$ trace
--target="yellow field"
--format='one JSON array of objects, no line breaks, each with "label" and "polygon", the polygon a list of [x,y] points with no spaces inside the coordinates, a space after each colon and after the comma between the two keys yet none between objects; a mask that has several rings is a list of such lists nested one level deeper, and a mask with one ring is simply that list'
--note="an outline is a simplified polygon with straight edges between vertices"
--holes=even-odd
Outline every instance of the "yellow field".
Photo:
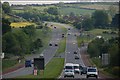
[{"label": "yellow field", "polygon": [[19,28],[20,27],[24,27],[28,25],[35,25],[35,23],[25,22],[14,22],[9,25],[12,27]]}]

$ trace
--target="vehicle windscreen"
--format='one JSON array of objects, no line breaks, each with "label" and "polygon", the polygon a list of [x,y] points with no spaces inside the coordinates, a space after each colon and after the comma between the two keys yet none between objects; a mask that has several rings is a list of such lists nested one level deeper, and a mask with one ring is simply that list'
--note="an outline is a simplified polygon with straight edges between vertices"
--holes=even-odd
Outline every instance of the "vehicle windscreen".
[{"label": "vehicle windscreen", "polygon": [[73,70],[65,70],[65,72],[73,72]]},{"label": "vehicle windscreen", "polygon": [[79,66],[74,66],[74,69],[79,69]]},{"label": "vehicle windscreen", "polygon": [[96,69],[88,69],[88,72],[96,72]]},{"label": "vehicle windscreen", "polygon": [[73,67],[71,66],[65,66],[65,69],[73,69]]}]

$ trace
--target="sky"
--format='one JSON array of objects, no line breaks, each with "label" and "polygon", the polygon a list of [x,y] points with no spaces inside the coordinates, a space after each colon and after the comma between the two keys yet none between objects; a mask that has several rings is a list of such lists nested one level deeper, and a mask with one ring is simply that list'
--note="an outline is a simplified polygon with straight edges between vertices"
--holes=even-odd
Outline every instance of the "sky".
[{"label": "sky", "polygon": [[119,0],[1,0],[1,2],[9,2],[11,4],[9,5],[14,4],[23,4],[21,5],[30,4],[50,4],[62,2],[68,3],[73,2],[119,2]]}]

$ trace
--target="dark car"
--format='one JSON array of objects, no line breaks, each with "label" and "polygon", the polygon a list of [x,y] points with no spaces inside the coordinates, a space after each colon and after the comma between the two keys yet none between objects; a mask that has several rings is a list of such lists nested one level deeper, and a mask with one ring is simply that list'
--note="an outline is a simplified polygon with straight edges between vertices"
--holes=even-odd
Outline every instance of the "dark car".
[{"label": "dark car", "polygon": [[70,35],[70,33],[67,34]]},{"label": "dark car", "polygon": [[70,28],[67,29],[70,30]]},{"label": "dark car", "polygon": [[51,42],[49,45],[50,46],[52,46]]},{"label": "dark car", "polygon": [[84,74],[88,73],[87,72],[87,67],[83,67],[81,71],[81,75]]},{"label": "dark car", "polygon": [[75,59],[79,59],[78,54],[77,56],[76,54]]},{"label": "dark car", "polygon": [[55,29],[57,28],[55,27],[54,27]]},{"label": "dark car", "polygon": [[64,35],[62,35],[62,38],[64,38]]},{"label": "dark car", "polygon": [[25,63],[25,67],[32,67],[32,61],[30,60],[26,60]]},{"label": "dark car", "polygon": [[58,46],[57,42],[55,45],[56,46]]},{"label": "dark car", "polygon": [[75,51],[74,54],[77,54],[77,51]]}]

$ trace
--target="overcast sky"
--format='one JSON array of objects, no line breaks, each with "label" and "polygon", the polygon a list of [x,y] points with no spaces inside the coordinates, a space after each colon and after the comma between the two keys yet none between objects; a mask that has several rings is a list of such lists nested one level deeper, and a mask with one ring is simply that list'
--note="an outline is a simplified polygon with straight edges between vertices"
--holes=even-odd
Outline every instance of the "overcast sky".
[{"label": "overcast sky", "polygon": [[14,4],[23,4],[21,5],[30,4],[47,4],[56,3],[63,2],[67,3],[70,2],[68,3],[73,2],[78,2],[76,1],[81,2],[119,2],[119,0],[1,0],[1,2],[9,2],[11,4],[9,5]]}]

